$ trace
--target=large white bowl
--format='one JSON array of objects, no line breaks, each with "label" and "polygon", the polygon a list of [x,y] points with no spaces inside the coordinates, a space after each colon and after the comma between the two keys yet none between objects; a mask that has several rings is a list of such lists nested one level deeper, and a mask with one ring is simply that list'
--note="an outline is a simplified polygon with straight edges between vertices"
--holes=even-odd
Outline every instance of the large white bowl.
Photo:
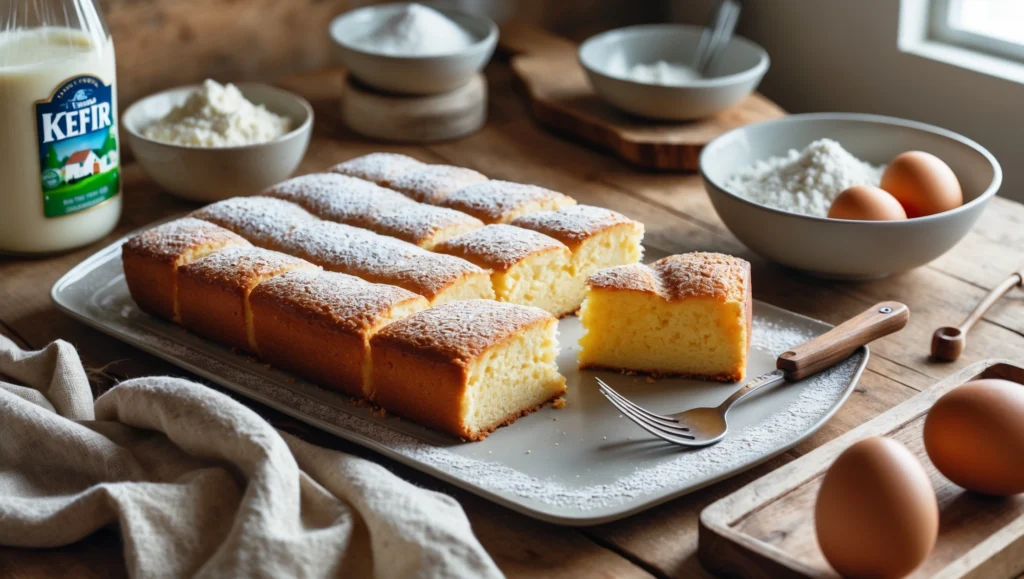
[{"label": "large white bowl", "polygon": [[141,134],[146,126],[163,117],[176,106],[182,104],[199,86],[184,86],[148,96],[130,106],[121,117],[133,154],[146,173],[165,191],[193,201],[212,202],[236,196],[252,195],[287,178],[298,168],[309,144],[313,120],[313,109],[306,100],[290,92],[267,85],[242,83],[237,85],[245,98],[254,103],[264,105],[267,110],[291,119],[293,130],[270,142],[235,147],[207,148],[176,145],[149,139]]},{"label": "large white bowl", "polygon": [[364,50],[357,40],[389,17],[406,7],[408,2],[382,5],[371,5],[344,13],[333,19],[329,25],[329,33],[336,46],[340,58],[351,74],[368,86],[387,92],[421,95],[449,92],[466,85],[489,61],[496,47],[498,36],[498,26],[489,19],[452,10],[437,9],[472,35],[476,41],[465,49],[453,54],[417,56],[397,56]]},{"label": "large white bowl", "polygon": [[769,68],[770,61],[767,52],[756,43],[735,35],[713,62],[705,77],[670,86],[635,81],[628,78],[628,70],[635,65],[664,61],[687,64],[692,61],[703,27],[675,24],[655,24],[631,26],[602,33],[588,39],[579,48],[578,57],[596,93],[612,105],[628,113],[659,120],[692,120],[711,116],[740,102],[754,91]]},{"label": "large white bowl", "polygon": [[[820,276],[844,279],[873,279],[901,272],[929,263],[952,248],[967,234],[1002,183],[1001,167],[991,153],[975,142],[953,132],[922,123],[877,115],[838,113],[795,115],[740,127],[718,137],[705,147],[700,157],[700,168],[706,189],[717,212],[730,231],[754,252],[781,264]],[[801,149],[813,141],[825,137],[836,140],[853,155],[872,164],[883,165],[903,151],[920,150],[934,154],[947,163],[959,179],[964,195],[964,206],[943,213],[901,221],[849,221],[794,214],[760,205],[730,192],[725,185],[733,174],[759,160],[784,155],[791,149]]]}]

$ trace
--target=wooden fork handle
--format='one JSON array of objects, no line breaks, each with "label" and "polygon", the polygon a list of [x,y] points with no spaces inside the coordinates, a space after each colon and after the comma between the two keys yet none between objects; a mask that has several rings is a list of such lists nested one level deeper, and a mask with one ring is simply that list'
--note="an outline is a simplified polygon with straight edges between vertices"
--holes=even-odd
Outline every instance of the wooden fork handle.
[{"label": "wooden fork handle", "polygon": [[888,301],[879,303],[823,334],[795,347],[779,356],[777,360],[777,368],[784,371],[786,380],[799,380],[832,366],[848,357],[858,348],[874,340],[902,329],[909,321],[909,308],[900,302]]},{"label": "wooden fork handle", "polygon": [[1015,272],[997,286],[988,294],[983,299],[959,327],[962,333],[967,333],[977,321],[981,319],[988,310],[1007,293],[1015,287],[1021,286],[1024,282],[1024,269],[1020,272]]}]

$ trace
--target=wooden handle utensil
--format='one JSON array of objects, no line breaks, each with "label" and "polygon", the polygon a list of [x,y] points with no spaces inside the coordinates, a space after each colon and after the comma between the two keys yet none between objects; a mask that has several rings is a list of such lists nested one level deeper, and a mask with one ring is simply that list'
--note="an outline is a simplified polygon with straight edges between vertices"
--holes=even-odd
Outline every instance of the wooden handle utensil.
[{"label": "wooden handle utensil", "polygon": [[934,332],[931,344],[931,354],[934,360],[951,362],[957,360],[963,352],[966,346],[966,335],[976,322],[980,320],[984,315],[998,300],[1015,287],[1024,286],[1024,270],[1015,272],[993,289],[958,327],[941,327]]},{"label": "wooden handle utensil", "polygon": [[880,303],[813,339],[803,343],[780,355],[777,361],[777,368],[784,371],[786,380],[798,380],[829,367],[848,357],[858,348],[874,340],[902,329],[909,320],[909,308],[900,302],[888,301]]}]

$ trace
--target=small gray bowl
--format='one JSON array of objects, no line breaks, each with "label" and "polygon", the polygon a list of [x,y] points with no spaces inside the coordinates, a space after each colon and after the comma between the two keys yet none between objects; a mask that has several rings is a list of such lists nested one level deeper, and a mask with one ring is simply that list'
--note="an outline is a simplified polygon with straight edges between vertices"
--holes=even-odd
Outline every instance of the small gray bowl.
[{"label": "small gray bowl", "polygon": [[632,26],[608,31],[589,38],[579,47],[578,58],[597,94],[612,105],[628,113],[657,120],[685,121],[708,117],[736,105],[754,91],[769,68],[770,60],[766,51],[756,43],[735,35],[713,62],[705,77],[674,85],[663,85],[631,80],[627,72],[633,65],[661,61],[690,64],[703,27],[677,24],[653,24]]},{"label": "small gray bowl", "polygon": [[[972,140],[939,127],[901,119],[867,114],[822,113],[797,115],[746,125],[719,136],[705,147],[700,158],[700,169],[706,190],[716,210],[728,229],[753,251],[770,260],[821,277],[841,279],[874,279],[913,269],[934,260],[955,246],[970,230],[1002,183],[1001,166],[990,152]],[[784,155],[791,149],[800,150],[821,137],[836,140],[853,155],[874,165],[885,165],[898,154],[912,149],[933,153],[949,165],[960,182],[964,197],[963,206],[942,213],[900,221],[859,221],[824,218],[791,213],[752,202],[730,191],[726,185],[733,175],[757,161]]]},{"label": "small gray bowl", "polygon": [[477,40],[464,50],[451,54],[416,56],[398,56],[369,51],[359,46],[357,40],[384,20],[406,7],[407,3],[368,6],[344,13],[333,19],[329,26],[329,33],[336,46],[340,59],[354,77],[370,87],[387,92],[416,95],[438,94],[452,91],[467,84],[489,61],[497,45],[498,27],[494,22],[486,18],[446,9],[437,9],[472,35]]},{"label": "small gray bowl", "polygon": [[310,141],[314,110],[306,100],[290,92],[267,85],[242,83],[237,85],[246,99],[256,104],[263,104],[269,111],[292,119],[293,130],[272,141],[252,145],[214,148],[175,145],[150,139],[141,134],[147,125],[163,117],[175,107],[185,102],[189,95],[199,89],[198,85],[180,87],[148,96],[131,105],[121,117],[134,156],[147,174],[164,190],[189,200],[201,202],[212,202],[236,196],[252,195],[289,177],[299,167]]}]

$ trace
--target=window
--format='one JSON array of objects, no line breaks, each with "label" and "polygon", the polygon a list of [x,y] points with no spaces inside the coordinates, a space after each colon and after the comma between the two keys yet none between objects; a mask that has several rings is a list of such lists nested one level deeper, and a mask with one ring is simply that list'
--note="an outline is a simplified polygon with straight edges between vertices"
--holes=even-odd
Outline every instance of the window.
[{"label": "window", "polygon": [[1024,61],[1024,0],[931,0],[928,36],[933,40],[974,50],[996,56]]}]

